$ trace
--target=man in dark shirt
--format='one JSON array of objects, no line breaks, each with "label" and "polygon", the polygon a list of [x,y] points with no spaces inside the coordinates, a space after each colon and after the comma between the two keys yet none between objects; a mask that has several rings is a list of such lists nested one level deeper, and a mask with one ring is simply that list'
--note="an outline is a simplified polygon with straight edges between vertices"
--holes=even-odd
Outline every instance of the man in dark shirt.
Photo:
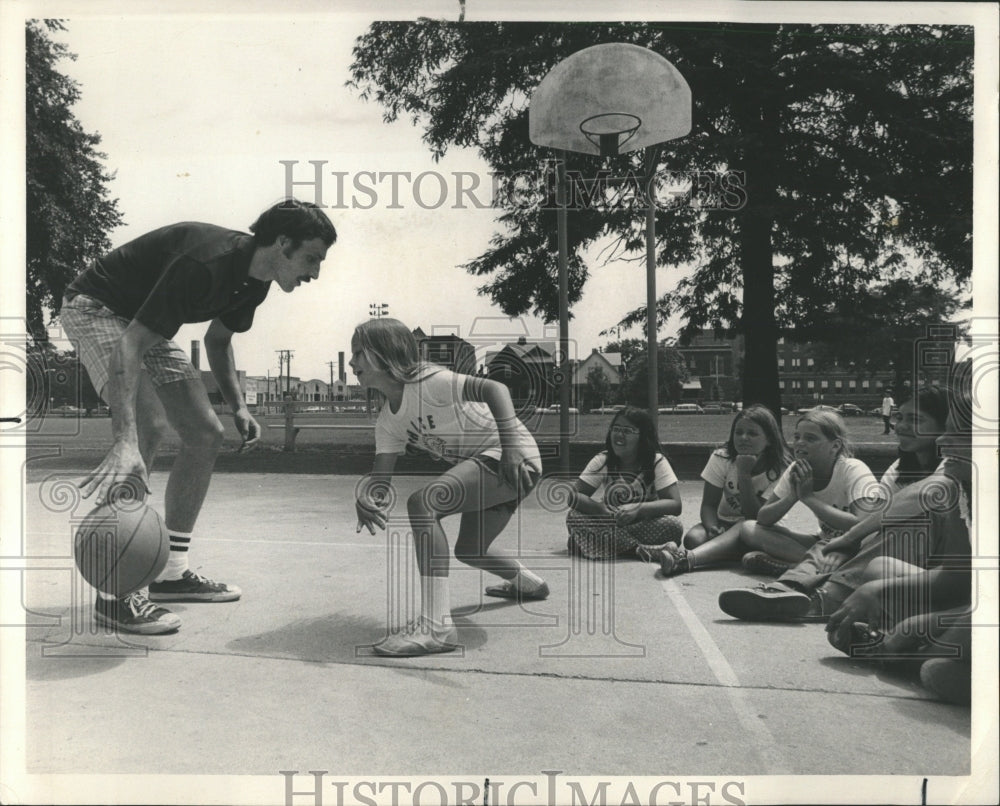
[{"label": "man in dark shirt", "polygon": [[114,443],[101,464],[80,483],[85,498],[95,493],[97,502],[102,504],[117,485],[130,485],[139,496],[148,493],[148,469],[169,424],[182,439],[165,491],[165,521],[172,545],[167,566],[146,595],[140,591],[118,599],[99,593],[95,611],[96,621],[123,631],[152,634],[177,630],[180,618],[153,601],[236,601],[241,589],[205,578],[188,569],[188,549],[223,437],[223,427],[212,408],[200,376],[178,345],[171,340],[182,324],[210,321],[204,340],[206,357],[246,446],[257,441],[261,428],[248,411],[239,386],[231,343],[232,334],[250,329],[257,306],[265,299],[272,281],[287,293],[319,276],[320,266],[337,233],[326,215],[314,205],[287,200],[262,213],[250,229],[253,236],[203,223],[180,223],[150,232],[112,251],[78,276],[67,289],[59,317],[97,389],[111,409]]}]

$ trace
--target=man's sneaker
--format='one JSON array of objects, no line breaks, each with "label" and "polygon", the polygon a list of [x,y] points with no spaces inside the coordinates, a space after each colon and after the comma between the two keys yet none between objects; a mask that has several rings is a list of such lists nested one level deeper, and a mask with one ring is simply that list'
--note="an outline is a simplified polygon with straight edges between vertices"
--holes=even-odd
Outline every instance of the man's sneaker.
[{"label": "man's sneaker", "polygon": [[756,587],[726,590],[719,595],[719,607],[727,614],[739,619],[751,621],[799,621],[810,610],[811,598],[807,594],[786,588],[763,583]]},{"label": "man's sneaker", "polygon": [[402,657],[451,652],[458,648],[457,639],[457,630],[453,625],[449,627],[438,626],[421,616],[416,621],[408,623],[403,629],[387,637],[373,646],[375,653],[385,656]]},{"label": "man's sneaker", "polygon": [[187,570],[180,579],[154,582],[149,585],[149,600],[156,602],[182,602],[186,601],[217,602],[228,602],[238,600],[242,594],[240,588],[211,580]]},{"label": "man's sneaker", "polygon": [[99,625],[112,628],[118,631],[141,634],[161,634],[175,631],[181,626],[181,620],[177,615],[161,607],[154,606],[142,592],[135,592],[125,597],[116,599],[106,599],[98,597],[95,607],[95,620]]},{"label": "man's sneaker", "polygon": [[777,577],[796,565],[776,558],[762,551],[751,551],[744,555],[741,561],[742,566],[752,573],[773,577]]}]

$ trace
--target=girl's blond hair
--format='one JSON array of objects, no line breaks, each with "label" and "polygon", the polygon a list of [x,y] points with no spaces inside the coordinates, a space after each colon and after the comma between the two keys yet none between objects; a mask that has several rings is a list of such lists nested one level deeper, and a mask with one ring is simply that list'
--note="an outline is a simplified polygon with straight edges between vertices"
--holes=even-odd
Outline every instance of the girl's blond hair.
[{"label": "girl's blond hair", "polygon": [[820,409],[813,409],[800,416],[796,423],[808,422],[818,427],[824,437],[830,440],[840,440],[842,444],[838,455],[847,458],[853,457],[853,445],[851,441],[843,418],[835,411]]},{"label": "girl's blond hair", "polygon": [[368,362],[389,374],[393,379],[402,383],[411,383],[426,375],[426,370],[438,370],[437,366],[421,360],[416,339],[411,331],[401,321],[390,318],[374,318],[358,325],[353,334]]}]

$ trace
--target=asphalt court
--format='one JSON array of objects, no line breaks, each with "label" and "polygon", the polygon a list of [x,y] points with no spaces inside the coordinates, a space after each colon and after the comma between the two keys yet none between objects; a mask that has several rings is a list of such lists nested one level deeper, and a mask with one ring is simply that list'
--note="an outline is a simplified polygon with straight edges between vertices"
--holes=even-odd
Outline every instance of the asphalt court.
[{"label": "asphalt court", "polygon": [[[184,622],[175,635],[118,637],[93,629],[91,597],[71,565],[72,522],[90,507],[74,499],[63,474],[26,486],[25,550],[36,569],[23,575],[27,630],[27,764],[36,773],[104,772],[269,775],[280,769],[327,769],[334,759],[343,774],[429,773],[441,769],[486,769],[497,775],[558,769],[577,774],[637,775],[694,774],[965,775],[970,771],[970,710],[930,701],[913,679],[841,656],[827,644],[822,625],[749,624],[731,620],[716,607],[719,591],[759,581],[737,569],[709,570],[665,580],[641,561],[595,563],[566,556],[564,515],[539,493],[528,498],[497,543],[548,579],[550,599],[523,605],[482,595],[489,578],[452,560],[451,596],[461,652],[395,661],[370,654],[389,620],[407,612],[420,595],[404,523],[392,535],[356,533],[353,505],[354,476],[216,474],[199,525],[191,563],[203,573],[242,586],[243,599],[231,604],[170,606]],[[681,481],[686,525],[697,517],[702,483]],[[135,754],[134,743],[155,733],[157,761]],[[152,506],[161,508],[165,473],[151,476]],[[396,477],[401,501],[421,480]],[[133,691],[138,680],[148,694],[140,698],[107,694]],[[84,749],[99,740],[103,751],[96,757]]]}]

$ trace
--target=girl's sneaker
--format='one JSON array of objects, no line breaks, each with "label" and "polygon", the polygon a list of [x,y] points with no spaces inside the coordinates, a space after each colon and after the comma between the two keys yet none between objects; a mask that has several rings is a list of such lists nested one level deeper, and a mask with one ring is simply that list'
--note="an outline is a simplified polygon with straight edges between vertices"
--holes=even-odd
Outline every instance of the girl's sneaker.
[{"label": "girl's sneaker", "polygon": [[750,551],[742,557],[741,564],[746,570],[756,574],[774,577],[779,577],[795,565],[776,558],[762,551]]},{"label": "girl's sneaker", "polygon": [[451,652],[458,648],[457,639],[457,630],[453,625],[449,627],[439,626],[424,617],[420,617],[414,621],[409,623],[399,631],[390,635],[373,646],[374,652],[380,655],[394,657],[406,657]]},{"label": "girl's sneaker", "polygon": [[691,567],[689,551],[673,542],[668,542],[664,547],[658,548],[640,545],[636,551],[640,557],[648,562],[655,562],[659,564],[662,575],[668,577],[689,571]]},{"label": "girl's sneaker", "polygon": [[721,610],[734,618],[751,621],[797,621],[802,619],[810,609],[812,602],[808,594],[782,586],[762,583],[752,590],[747,588],[725,590],[719,596],[718,603]]}]

